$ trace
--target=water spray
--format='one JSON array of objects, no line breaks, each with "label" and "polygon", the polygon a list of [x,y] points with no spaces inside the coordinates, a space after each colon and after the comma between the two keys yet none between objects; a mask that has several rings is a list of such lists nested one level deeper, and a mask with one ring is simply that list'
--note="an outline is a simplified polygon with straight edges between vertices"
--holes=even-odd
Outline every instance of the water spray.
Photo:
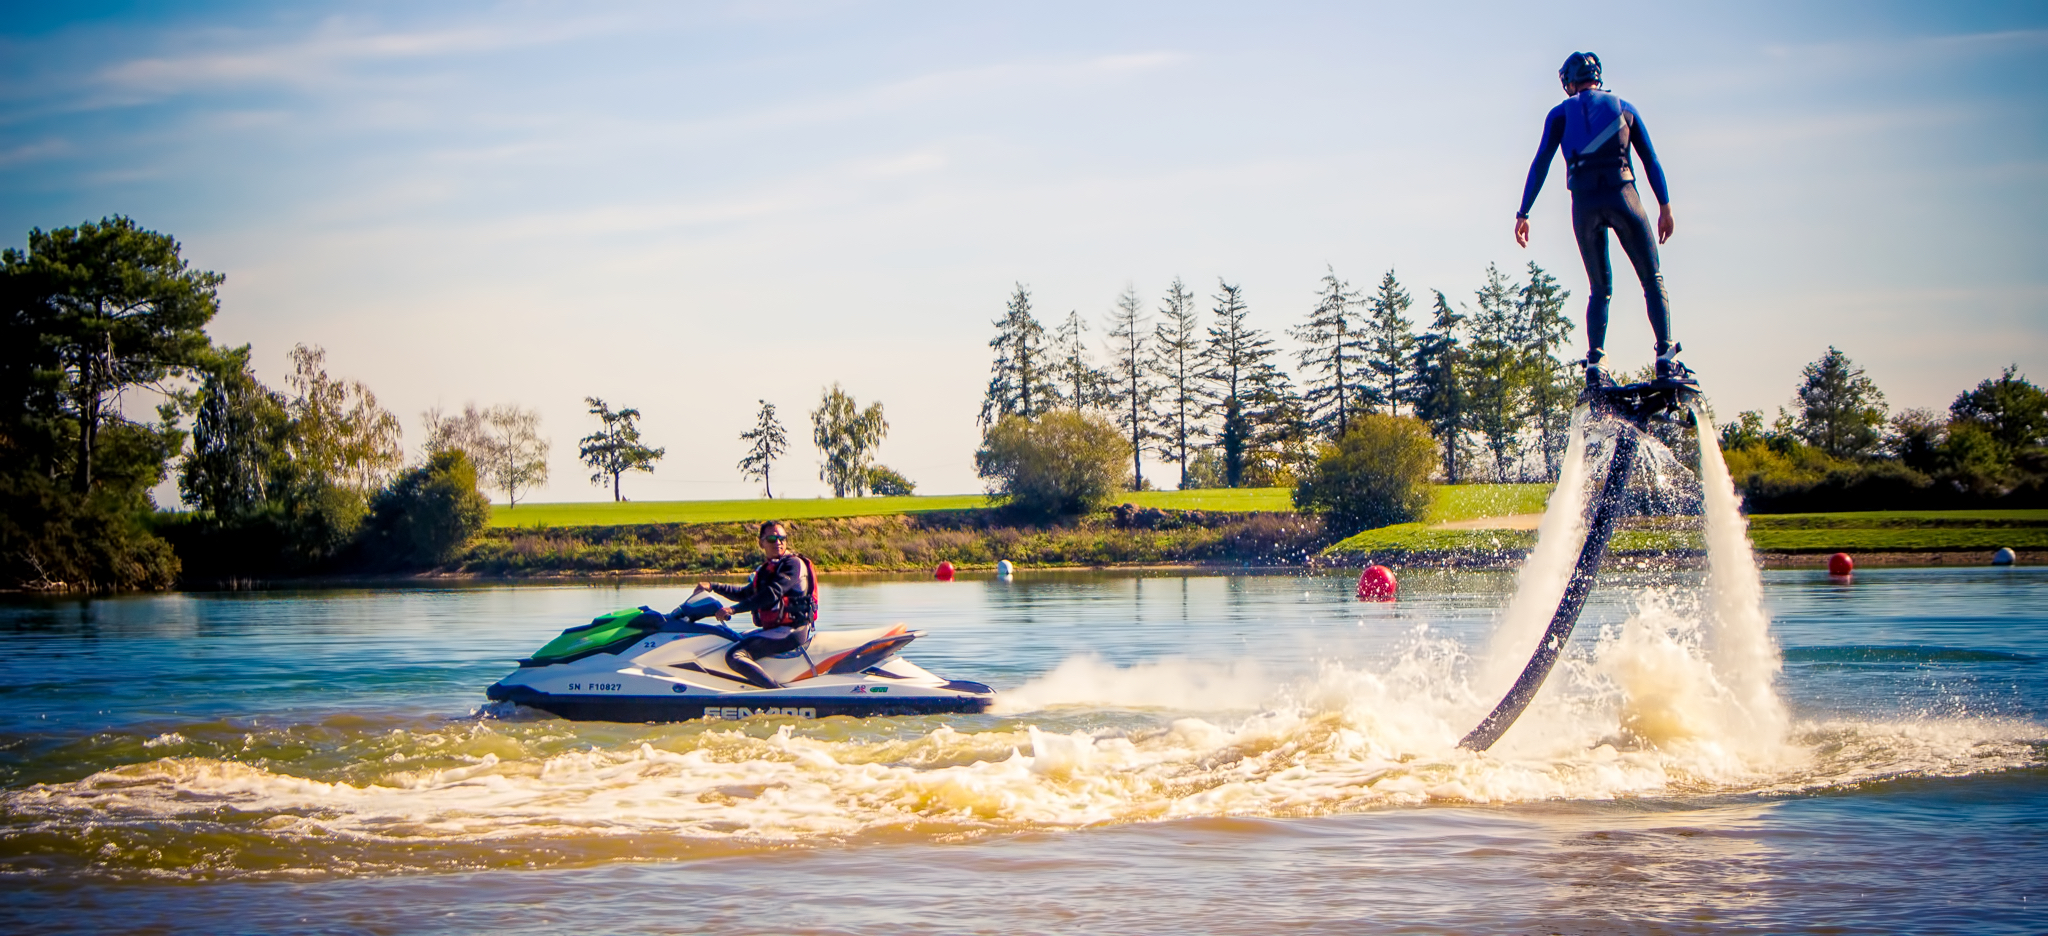
[{"label": "water spray", "polygon": [[[1698,382],[1687,376],[1619,386],[1591,387],[1581,395],[1578,405],[1587,409],[1587,418],[1574,421],[1583,433],[1600,424],[1613,430],[1612,453],[1607,462],[1606,475],[1591,503],[1586,537],[1560,602],[1535,652],[1511,688],[1489,715],[1459,742],[1459,747],[1485,752],[1513,725],[1540,689],[1560,655],[1597,580],[1597,574],[1618,521],[1625,509],[1629,478],[1635,468],[1640,439],[1652,419],[1698,427],[1695,410],[1699,402]],[[1701,449],[1716,441],[1702,438]]]}]

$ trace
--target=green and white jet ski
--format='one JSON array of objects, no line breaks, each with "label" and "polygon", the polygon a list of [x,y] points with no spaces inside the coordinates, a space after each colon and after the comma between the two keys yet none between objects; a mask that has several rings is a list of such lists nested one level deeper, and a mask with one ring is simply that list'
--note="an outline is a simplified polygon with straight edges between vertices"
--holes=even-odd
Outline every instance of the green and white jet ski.
[{"label": "green and white jet ski", "polygon": [[736,719],[759,715],[806,718],[984,712],[992,705],[995,691],[982,683],[941,678],[897,655],[906,644],[924,634],[901,625],[857,630],[817,630],[807,647],[757,661],[783,688],[760,689],[727,665],[726,652],[743,634],[710,618],[720,605],[717,597],[701,592],[667,615],[643,606],[602,615],[588,624],[567,629],[487,690],[488,699],[537,708],[573,720],[636,722]]}]

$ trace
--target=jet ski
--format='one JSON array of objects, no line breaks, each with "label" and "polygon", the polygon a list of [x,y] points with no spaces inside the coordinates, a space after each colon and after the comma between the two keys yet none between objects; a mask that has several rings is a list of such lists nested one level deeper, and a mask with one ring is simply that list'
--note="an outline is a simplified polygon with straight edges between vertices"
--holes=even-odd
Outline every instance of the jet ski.
[{"label": "jet ski", "polygon": [[807,647],[756,661],[783,688],[761,689],[728,666],[725,652],[744,635],[711,618],[721,605],[716,596],[700,592],[668,615],[644,606],[605,614],[584,625],[568,628],[487,690],[488,698],[540,709],[571,720],[642,722],[740,719],[761,715],[803,718],[985,712],[994,701],[994,691],[986,684],[941,678],[898,656],[904,646],[924,633],[900,625],[857,630],[818,630]]}]

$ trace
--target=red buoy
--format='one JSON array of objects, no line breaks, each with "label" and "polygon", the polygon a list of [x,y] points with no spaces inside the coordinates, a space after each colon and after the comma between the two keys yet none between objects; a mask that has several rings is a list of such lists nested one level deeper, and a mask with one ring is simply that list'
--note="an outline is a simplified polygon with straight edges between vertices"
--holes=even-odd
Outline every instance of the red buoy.
[{"label": "red buoy", "polygon": [[949,581],[953,580],[955,573],[954,567],[950,561],[943,561],[937,565],[934,575],[937,580],[944,581]]},{"label": "red buoy", "polygon": [[1358,581],[1356,596],[1358,600],[1385,601],[1395,600],[1399,588],[1395,575],[1389,568],[1382,565],[1371,565],[1363,571]]},{"label": "red buoy", "polygon": [[1828,568],[1830,576],[1845,577],[1850,576],[1854,569],[1854,562],[1847,553],[1839,552],[1830,556],[1828,562]]}]

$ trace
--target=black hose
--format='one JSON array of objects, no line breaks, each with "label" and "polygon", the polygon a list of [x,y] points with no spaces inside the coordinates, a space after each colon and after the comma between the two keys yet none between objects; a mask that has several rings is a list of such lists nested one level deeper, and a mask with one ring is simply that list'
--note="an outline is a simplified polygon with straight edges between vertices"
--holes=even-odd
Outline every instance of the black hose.
[{"label": "black hose", "polygon": [[1614,452],[1607,469],[1607,475],[1596,500],[1594,514],[1572,575],[1557,609],[1532,658],[1504,698],[1482,722],[1458,743],[1460,747],[1476,751],[1486,751],[1513,725],[1541,687],[1569,637],[1595,581],[1599,567],[1624,506],[1627,484],[1638,450],[1638,429],[1617,419]]}]

